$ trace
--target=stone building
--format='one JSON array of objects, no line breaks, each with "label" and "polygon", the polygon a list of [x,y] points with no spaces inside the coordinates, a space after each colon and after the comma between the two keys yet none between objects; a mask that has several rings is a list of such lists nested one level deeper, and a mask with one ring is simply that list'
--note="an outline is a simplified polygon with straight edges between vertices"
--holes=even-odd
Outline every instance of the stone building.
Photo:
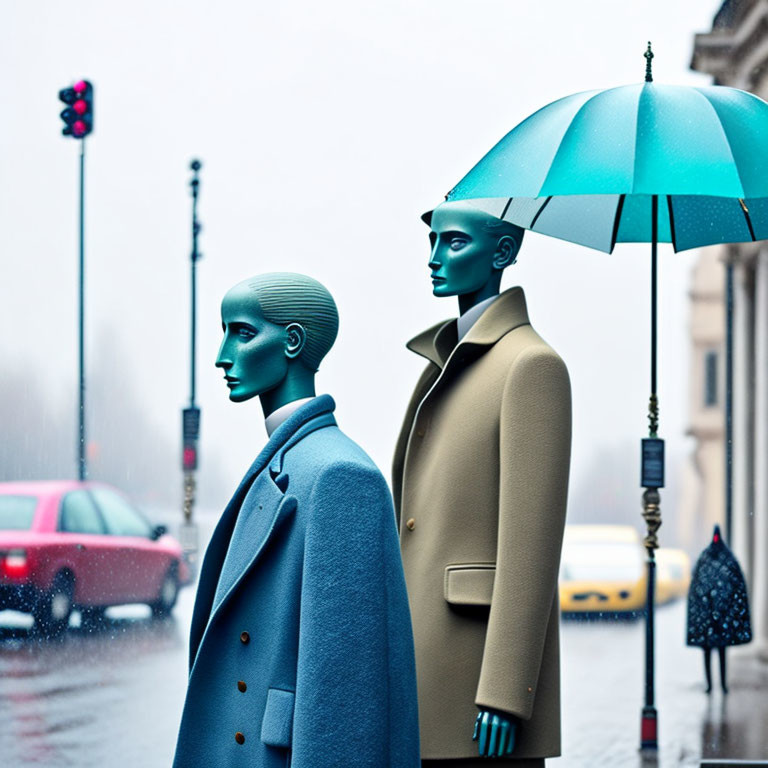
[{"label": "stone building", "polygon": [[[733,265],[733,445],[732,546],[742,565],[749,585],[755,635],[754,649],[768,661],[768,242],[723,246],[713,258],[711,250],[702,252],[699,268],[706,273],[708,260],[716,259]],[[768,0],[725,0],[714,19],[711,32],[696,35],[691,67],[695,70],[712,75],[715,83],[750,91],[768,100]],[[707,430],[703,411],[693,415],[691,430],[697,440],[696,452],[701,462],[702,496],[711,495],[705,506],[717,518],[716,505],[724,506],[723,482],[724,461],[722,451],[713,446],[722,430],[722,419],[711,433]],[[694,379],[699,376],[700,386],[707,386],[707,333],[693,331],[694,357]],[[722,330],[718,339],[711,337],[711,350],[722,356]],[[693,302],[694,315],[703,305],[698,298],[694,279]]]},{"label": "stone building", "polygon": [[724,288],[725,272],[720,248],[708,248],[702,250],[693,271],[689,296],[691,301],[689,326],[692,346],[690,355],[688,434],[694,438],[695,447],[683,479],[683,490],[677,523],[677,539],[690,554],[696,556],[709,541],[715,524],[724,525],[725,443],[725,315]]}]

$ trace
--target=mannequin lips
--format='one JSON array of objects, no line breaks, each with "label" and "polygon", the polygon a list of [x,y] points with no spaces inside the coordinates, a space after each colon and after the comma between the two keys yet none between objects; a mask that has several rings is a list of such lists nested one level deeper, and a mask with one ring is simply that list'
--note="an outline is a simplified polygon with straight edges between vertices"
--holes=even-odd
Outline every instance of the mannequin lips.
[{"label": "mannequin lips", "polygon": [[240,383],[238,379],[233,377],[225,376],[225,380],[228,387],[233,387]]},{"label": "mannequin lips", "polygon": [[445,282],[446,278],[436,275],[432,274],[431,278],[433,282]]}]

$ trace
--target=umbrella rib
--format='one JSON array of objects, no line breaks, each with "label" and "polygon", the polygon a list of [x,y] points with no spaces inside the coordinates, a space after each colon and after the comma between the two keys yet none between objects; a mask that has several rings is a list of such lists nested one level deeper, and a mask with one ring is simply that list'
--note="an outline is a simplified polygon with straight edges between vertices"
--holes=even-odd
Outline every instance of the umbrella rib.
[{"label": "umbrella rib", "polygon": [[551,200],[553,196],[549,196],[542,205],[537,212],[533,218],[529,227],[532,230],[541,214],[547,206]]},{"label": "umbrella rib", "polygon": [[505,217],[512,202],[513,198],[511,197],[510,197],[507,202],[501,214],[500,219],[504,220]]},{"label": "umbrella rib", "polygon": [[624,194],[620,194],[618,202],[612,231],[610,251],[611,253],[615,246],[618,234],[619,227],[626,195]]},{"label": "umbrella rib", "polygon": [[674,218],[672,200],[672,196],[667,194],[667,202],[670,226],[671,241],[674,251],[677,252],[676,237]]},{"label": "umbrella rib", "polygon": [[739,198],[738,201],[740,205],[746,221],[752,241],[756,241],[756,239],[748,208],[745,202],[742,198]]}]

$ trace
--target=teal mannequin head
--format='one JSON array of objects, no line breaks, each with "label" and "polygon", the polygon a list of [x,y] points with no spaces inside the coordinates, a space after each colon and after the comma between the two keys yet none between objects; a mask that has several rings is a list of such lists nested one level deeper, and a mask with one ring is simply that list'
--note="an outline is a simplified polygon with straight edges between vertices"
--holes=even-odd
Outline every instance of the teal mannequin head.
[{"label": "teal mannequin head", "polygon": [[259,396],[265,417],[283,405],[294,400],[315,395],[314,377],[322,360],[334,344],[338,329],[338,312],[331,294],[318,281],[303,275],[292,273],[267,273],[242,281],[229,290],[222,301],[221,314],[224,336],[215,365],[223,370],[231,401],[241,402]]},{"label": "teal mannequin head", "polygon": [[524,229],[484,212],[464,201],[445,202],[421,217],[430,227],[431,254],[429,264],[432,273],[433,295],[440,297],[458,295],[461,313],[480,302],[498,293],[503,270],[515,263],[522,241]]}]

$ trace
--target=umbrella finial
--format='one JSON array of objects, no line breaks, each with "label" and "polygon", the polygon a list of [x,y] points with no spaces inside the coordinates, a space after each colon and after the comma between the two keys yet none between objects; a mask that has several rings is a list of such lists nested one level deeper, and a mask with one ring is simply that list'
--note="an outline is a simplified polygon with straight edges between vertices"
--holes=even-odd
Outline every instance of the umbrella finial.
[{"label": "umbrella finial", "polygon": [[646,65],[645,82],[653,82],[652,69],[652,60],[654,56],[651,47],[651,43],[649,40],[646,52],[643,54],[646,59]]}]

